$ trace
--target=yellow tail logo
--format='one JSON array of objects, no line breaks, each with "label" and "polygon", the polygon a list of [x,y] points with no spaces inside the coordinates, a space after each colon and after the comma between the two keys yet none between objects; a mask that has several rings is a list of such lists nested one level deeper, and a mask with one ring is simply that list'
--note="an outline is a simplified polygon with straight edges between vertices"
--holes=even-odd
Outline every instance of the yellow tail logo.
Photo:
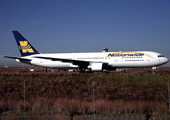
[{"label": "yellow tail logo", "polygon": [[19,49],[21,50],[22,48],[22,52],[25,53],[30,52],[28,53],[33,53],[34,52],[30,45],[29,46],[28,41],[19,41],[20,44]]}]

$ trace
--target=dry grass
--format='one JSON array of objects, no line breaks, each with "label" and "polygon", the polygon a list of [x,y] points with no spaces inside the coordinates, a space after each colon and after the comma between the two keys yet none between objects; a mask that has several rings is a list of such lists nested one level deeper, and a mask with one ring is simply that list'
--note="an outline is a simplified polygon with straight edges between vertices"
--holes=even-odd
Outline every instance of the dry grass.
[{"label": "dry grass", "polygon": [[99,73],[83,74],[64,72],[51,72],[47,73],[39,72],[31,73],[33,72],[14,72],[12,69],[9,73],[4,70],[3,72],[1,68],[0,77],[0,111],[9,110],[15,110],[24,111],[24,81],[25,79],[25,84],[26,102],[25,107],[26,111],[49,110],[65,111],[70,114],[74,114],[80,112],[83,114],[88,114],[89,112],[93,112],[93,80],[95,84],[95,113],[100,113],[106,111],[112,112],[127,113],[145,113],[146,109],[150,111],[155,113],[164,112],[168,109],[168,92],[167,84],[170,80],[169,70],[167,68],[162,70],[156,74],[151,74],[147,69],[143,72],[139,70],[140,71],[135,71],[106,73]]}]

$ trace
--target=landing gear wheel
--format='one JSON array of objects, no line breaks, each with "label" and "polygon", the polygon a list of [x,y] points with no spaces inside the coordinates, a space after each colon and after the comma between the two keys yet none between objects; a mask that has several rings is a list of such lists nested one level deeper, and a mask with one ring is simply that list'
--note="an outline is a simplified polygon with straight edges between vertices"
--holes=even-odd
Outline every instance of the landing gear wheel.
[{"label": "landing gear wheel", "polygon": [[153,73],[153,74],[156,73],[156,67],[152,67]]},{"label": "landing gear wheel", "polygon": [[85,69],[83,68],[79,68],[78,71],[80,73],[85,73]]}]

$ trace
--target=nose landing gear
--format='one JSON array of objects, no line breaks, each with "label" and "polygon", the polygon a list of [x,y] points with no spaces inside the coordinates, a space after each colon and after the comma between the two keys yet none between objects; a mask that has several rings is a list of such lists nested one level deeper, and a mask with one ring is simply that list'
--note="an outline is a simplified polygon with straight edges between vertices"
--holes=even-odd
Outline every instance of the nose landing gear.
[{"label": "nose landing gear", "polygon": [[158,67],[152,67],[153,73],[153,74],[156,73],[156,68]]}]

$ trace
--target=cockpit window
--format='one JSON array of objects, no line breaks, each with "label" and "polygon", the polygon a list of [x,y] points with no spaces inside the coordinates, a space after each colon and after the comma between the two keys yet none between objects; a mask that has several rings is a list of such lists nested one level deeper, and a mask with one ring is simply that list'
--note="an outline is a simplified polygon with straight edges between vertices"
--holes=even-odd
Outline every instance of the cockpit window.
[{"label": "cockpit window", "polygon": [[158,55],[158,57],[164,57],[164,55]]}]

